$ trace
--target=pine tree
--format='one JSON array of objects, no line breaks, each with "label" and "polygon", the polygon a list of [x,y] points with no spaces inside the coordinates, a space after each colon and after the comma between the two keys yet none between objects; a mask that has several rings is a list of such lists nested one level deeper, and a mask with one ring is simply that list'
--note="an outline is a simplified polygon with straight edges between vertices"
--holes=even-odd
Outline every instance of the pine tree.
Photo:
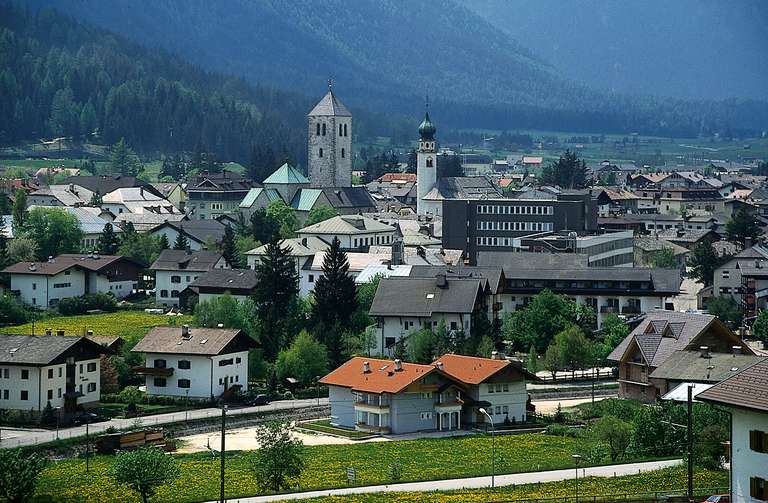
[{"label": "pine tree", "polygon": [[762,233],[761,229],[756,218],[744,209],[739,209],[730,221],[726,223],[725,229],[728,240],[745,246],[749,240],[754,244],[757,239]]},{"label": "pine tree", "polygon": [[112,224],[108,222],[105,225],[98,242],[98,247],[99,253],[106,255],[115,255],[120,247],[120,241],[117,235],[114,231]]},{"label": "pine tree", "polygon": [[357,306],[355,281],[349,273],[349,264],[346,253],[341,249],[341,244],[338,238],[334,238],[324,257],[322,269],[323,273],[316,281],[314,292],[313,319],[329,327],[339,325],[344,328],[349,326],[351,317]]},{"label": "pine tree", "polygon": [[189,245],[188,239],[183,231],[179,230],[178,234],[175,241],[173,248],[175,250],[186,250]]},{"label": "pine tree", "polygon": [[101,195],[98,190],[94,192],[89,202],[89,206],[94,207],[100,207],[103,203],[103,201]]},{"label": "pine tree", "polygon": [[6,215],[11,213],[12,206],[7,194],[4,192],[0,192],[0,215]]},{"label": "pine tree", "polygon": [[282,247],[276,242],[272,242],[267,245],[264,256],[256,267],[256,272],[258,280],[253,299],[256,304],[260,322],[260,337],[265,359],[272,361],[280,350],[285,346],[287,339],[284,328],[290,305],[295,299],[298,293],[298,276],[293,259],[290,255],[291,247]]},{"label": "pine tree", "polygon": [[170,245],[166,234],[164,232],[160,237],[160,245],[162,250],[170,249]]},{"label": "pine tree", "polygon": [[242,258],[236,246],[234,232],[231,225],[225,226],[225,231],[221,247],[222,254],[232,268],[237,268],[242,267]]}]

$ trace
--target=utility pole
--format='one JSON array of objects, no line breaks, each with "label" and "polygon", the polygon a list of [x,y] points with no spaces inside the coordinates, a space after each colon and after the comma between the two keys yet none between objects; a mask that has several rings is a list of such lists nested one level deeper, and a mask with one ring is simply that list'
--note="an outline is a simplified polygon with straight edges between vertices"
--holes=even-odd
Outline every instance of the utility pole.
[{"label": "utility pole", "polygon": [[220,460],[220,503],[225,503],[225,449],[226,415],[227,405],[222,403],[221,430]]},{"label": "utility pole", "polygon": [[693,424],[692,420],[693,402],[693,385],[688,385],[687,390],[687,410],[688,414],[687,421],[687,433],[688,455],[688,497],[689,501],[693,501]]},{"label": "utility pole", "polygon": [[87,413],[86,420],[86,470],[87,474],[89,471],[90,449],[89,426],[90,421],[90,417],[89,413]]},{"label": "utility pole", "polygon": [[491,480],[492,484],[490,488],[495,489],[495,427],[493,419],[490,415],[484,408],[479,408],[479,412],[485,415],[489,420],[491,424],[492,448],[492,462],[491,466],[492,468]]},{"label": "utility pole", "polygon": [[578,454],[573,454],[572,457],[575,462],[575,482],[576,486],[575,495],[575,503],[579,503],[579,482],[578,477],[579,461],[581,460],[582,456]]}]

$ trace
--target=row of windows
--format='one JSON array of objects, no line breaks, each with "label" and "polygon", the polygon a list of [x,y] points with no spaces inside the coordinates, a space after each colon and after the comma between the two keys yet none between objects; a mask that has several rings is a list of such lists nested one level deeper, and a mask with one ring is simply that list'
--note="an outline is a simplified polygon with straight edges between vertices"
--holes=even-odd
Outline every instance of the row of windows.
[{"label": "row of windows", "polygon": [[515,239],[506,237],[505,238],[493,237],[477,237],[476,242],[478,246],[492,246],[507,247],[511,246]]},{"label": "row of windows", "polygon": [[[182,278],[180,277],[182,276],[175,275],[171,276],[170,281],[172,283],[181,283]],[[199,276],[192,276],[188,275],[185,277],[186,281],[186,282],[190,282],[192,277],[193,280],[197,280]]]},{"label": "row of windows", "polygon": [[487,411],[489,415],[506,415],[509,413],[508,406],[504,405],[506,406],[495,406],[495,414],[494,413],[494,407],[492,406],[487,407]]},{"label": "row of windows", "polygon": [[497,392],[495,393],[507,392],[509,391],[509,387],[508,383],[503,383],[505,384],[489,384],[488,387],[488,393],[492,393]]},{"label": "row of windows", "polygon": [[[181,378],[177,380],[177,388],[185,388],[187,389],[191,387],[191,381],[188,379]],[[162,377],[156,377],[153,381],[154,387],[167,387],[167,379]]]},{"label": "row of windows", "polygon": [[380,235],[380,236],[360,238],[353,238],[353,247],[364,246],[376,245],[383,244],[391,244],[391,236],[387,235]]},{"label": "row of windows", "polygon": [[[324,157],[324,150],[323,148],[319,148],[318,154],[320,158]],[[341,158],[345,158],[345,153],[346,155],[345,148],[341,148],[340,153]]]},{"label": "row of windows", "polygon": [[[164,290],[160,290],[160,297],[163,298],[168,298],[169,296],[168,290],[162,289]],[[171,299],[172,298],[176,298],[180,295],[178,290],[172,290],[170,294]]]},{"label": "row of windows", "polygon": [[492,231],[553,231],[553,223],[549,222],[522,222],[516,221],[512,222],[506,221],[477,221],[477,230]]},{"label": "row of windows", "polygon": [[[401,320],[400,324],[405,330],[414,329],[416,324],[416,322],[412,320]],[[423,328],[427,329],[431,328],[435,329],[439,325],[438,321],[430,321],[428,320],[423,323]],[[451,321],[448,325],[449,330],[457,330],[461,328],[457,321]],[[464,329],[469,329],[469,320],[464,320]]]},{"label": "row of windows", "polygon": [[[316,123],[316,136],[326,136],[327,131],[327,127],[326,123]],[[338,135],[340,137],[347,137],[348,133],[347,124],[339,124]]]},{"label": "row of windows", "polygon": [[477,206],[477,214],[484,214],[517,215],[553,215],[553,207],[551,206],[510,205],[493,205],[485,204]]},{"label": "row of windows", "polygon": [[68,288],[72,286],[70,282],[65,282],[63,283],[55,283],[53,284],[53,288]]}]

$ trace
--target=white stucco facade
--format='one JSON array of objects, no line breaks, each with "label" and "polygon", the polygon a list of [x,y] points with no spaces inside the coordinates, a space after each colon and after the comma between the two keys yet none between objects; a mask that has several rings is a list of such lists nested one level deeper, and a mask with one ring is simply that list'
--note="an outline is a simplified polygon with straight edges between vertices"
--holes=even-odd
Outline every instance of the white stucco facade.
[{"label": "white stucco facade", "polygon": [[754,477],[762,478],[768,485],[768,453],[757,452],[750,447],[750,432],[756,430],[768,435],[768,413],[744,409],[731,408],[732,414],[731,478],[732,490],[731,502],[758,503],[766,500],[753,498],[750,494],[750,480]]},{"label": "white stucco facade", "polygon": [[422,329],[426,326],[431,326],[433,331],[437,330],[441,321],[445,321],[446,328],[450,331],[464,331],[468,336],[471,331],[471,313],[435,313],[429,318],[401,317],[380,317],[377,324],[375,345],[372,351],[376,354],[391,356],[392,347],[396,342],[414,332]]},{"label": "white stucco facade", "polygon": [[[164,270],[155,270],[155,276],[156,304],[166,306],[179,306],[179,293],[182,291],[200,276],[206,273],[203,271],[179,270],[174,271]],[[225,259],[221,257],[212,268],[217,269],[228,269],[229,267]]]},{"label": "white stucco facade", "polygon": [[[11,409],[40,412],[44,409],[49,401],[52,407],[64,407],[64,396],[66,392],[66,364],[62,364],[43,366],[27,366],[0,364],[0,409]],[[74,390],[84,395],[77,398],[77,404],[90,404],[100,401],[100,359],[89,359],[75,362],[74,375]]]},{"label": "white stucco facade", "polygon": [[248,350],[212,356],[158,353],[145,353],[145,367],[150,368],[161,368],[172,369],[172,374],[168,376],[160,376],[146,375],[146,393],[152,395],[176,396],[183,397],[188,396],[192,399],[207,399],[220,396],[225,390],[233,385],[240,385],[243,392],[248,389]]},{"label": "white stucco facade", "polygon": [[82,296],[87,293],[113,293],[116,297],[121,298],[130,295],[135,287],[135,281],[116,281],[112,282],[105,276],[94,272],[71,268],[54,275],[28,274],[11,274],[11,290],[18,293],[20,300],[26,304],[43,308],[54,306],[63,298]]}]

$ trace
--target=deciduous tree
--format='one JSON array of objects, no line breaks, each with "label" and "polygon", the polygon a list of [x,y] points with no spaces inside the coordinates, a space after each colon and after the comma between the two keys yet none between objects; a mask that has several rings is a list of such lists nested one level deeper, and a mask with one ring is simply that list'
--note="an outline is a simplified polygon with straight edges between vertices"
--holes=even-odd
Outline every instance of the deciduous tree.
[{"label": "deciduous tree", "polygon": [[304,467],[303,450],[303,444],[301,440],[292,437],[290,424],[282,422],[270,422],[256,427],[256,439],[260,447],[255,451],[251,461],[252,467],[256,475],[257,483],[261,490],[278,492],[291,486],[291,482],[299,477]]},{"label": "deciduous tree", "polygon": [[35,453],[28,456],[23,456],[20,449],[11,449],[7,448],[0,450],[0,496],[11,503],[22,503],[31,501],[40,474],[47,464],[47,460],[42,456]]},{"label": "deciduous tree", "polygon": [[768,310],[761,310],[757,316],[753,324],[752,329],[752,333],[755,338],[763,342],[764,348],[768,343]]},{"label": "deciduous tree", "polygon": [[340,214],[338,211],[327,205],[322,205],[312,209],[309,213],[306,221],[303,225],[307,226],[315,224],[336,216]]},{"label": "deciduous tree", "polygon": [[128,486],[139,493],[144,503],[148,503],[150,497],[154,495],[158,487],[170,482],[179,477],[181,472],[179,464],[173,457],[157,447],[144,447],[129,451],[125,451],[117,454],[110,472],[117,482]]},{"label": "deciduous tree", "polygon": [[633,429],[632,424],[621,420],[613,416],[606,416],[597,420],[590,425],[590,432],[599,440],[609,445],[611,462],[615,462],[625,456],[627,450],[630,445],[633,433]]},{"label": "deciduous tree", "polygon": [[78,219],[73,215],[61,209],[53,208],[38,207],[29,212],[22,230],[22,234],[36,242],[36,255],[39,260],[46,260],[50,256],[54,257],[63,253],[75,253],[79,251],[83,234]]},{"label": "deciduous tree", "polygon": [[324,376],[328,371],[328,360],[326,347],[306,331],[301,331],[288,348],[279,353],[274,367],[281,382],[290,377],[297,379],[302,386],[308,386],[312,384],[317,376]]},{"label": "deciduous tree", "polygon": [[12,211],[12,218],[14,229],[17,230],[22,228],[27,215],[27,197],[26,193],[23,189],[19,189],[16,191]]}]

